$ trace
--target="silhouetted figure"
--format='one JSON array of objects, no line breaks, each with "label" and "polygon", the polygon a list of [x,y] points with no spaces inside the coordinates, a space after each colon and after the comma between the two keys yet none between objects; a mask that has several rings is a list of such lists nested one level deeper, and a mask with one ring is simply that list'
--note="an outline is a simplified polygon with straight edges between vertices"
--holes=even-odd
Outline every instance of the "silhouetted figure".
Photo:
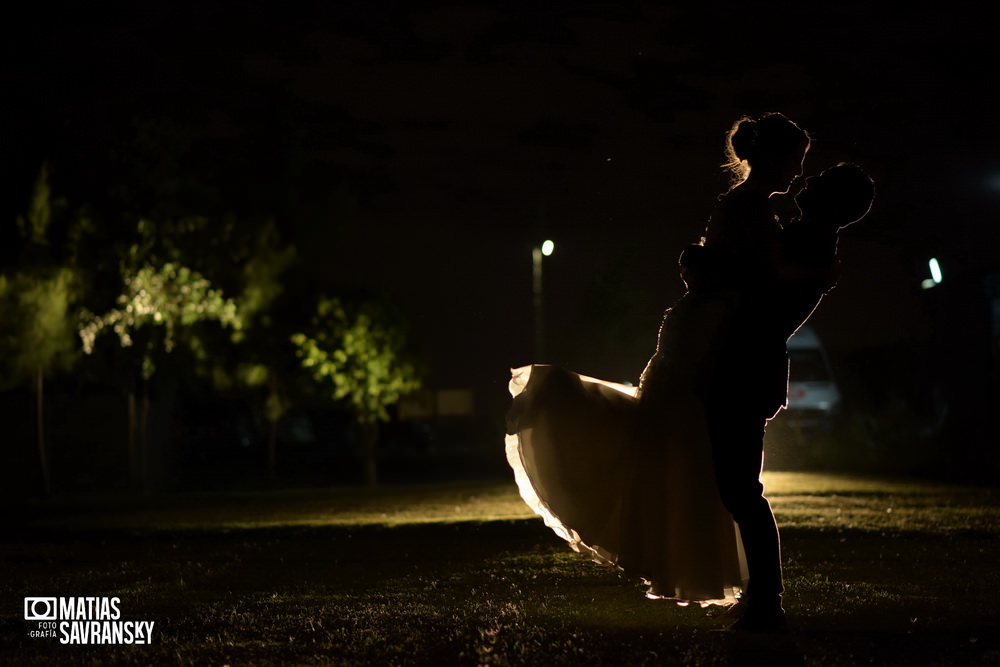
[{"label": "silhouetted figure", "polygon": [[[735,613],[742,616],[735,627],[759,632],[784,628],[779,540],[776,525],[760,484],[765,424],[786,404],[788,369],[786,341],[808,318],[823,297],[836,283],[838,230],[864,217],[872,205],[873,182],[860,168],[843,163],[807,180],[804,189],[795,198],[802,215],[779,231],[771,265],[765,265],[757,275],[744,263],[743,287],[735,294],[728,294],[726,315],[713,352],[714,366],[706,395],[708,425],[722,498],[740,527],[750,573],[749,585]],[[731,260],[707,245],[690,247],[681,258],[692,285],[705,284],[709,290],[741,278],[731,273]]]},{"label": "silhouetted figure", "polygon": [[786,340],[807,320],[825,294],[835,287],[837,280],[837,249],[840,231],[865,217],[871,208],[874,197],[874,185],[871,177],[855,164],[841,163],[807,179],[803,187],[794,198],[801,215],[785,226],[781,233],[781,255],[778,276],[769,301],[774,324]]},{"label": "silhouetted figure", "polygon": [[[702,243],[685,251],[680,267],[689,291],[665,313],[654,353],[635,387],[595,379],[552,366],[534,365],[513,369],[510,387],[514,399],[508,416],[506,454],[524,501],[573,549],[646,580],[650,597],[728,604],[742,588],[741,607],[748,610],[739,626],[753,630],[779,630],[784,624],[780,554],[777,527],[760,483],[764,425],[785,403],[788,364],[785,342],[831,285],[836,252],[836,230],[850,221],[823,203],[827,173],[810,181],[802,196],[803,217],[782,230],[770,206],[770,195],[785,191],[799,174],[810,137],[781,114],[770,114],[756,121],[742,119],[731,131],[727,145],[737,182],[719,201]],[[812,203],[823,210],[807,215]]]},{"label": "silhouetted figure", "polygon": [[781,114],[771,113],[756,120],[745,117],[735,123],[728,136],[727,153],[738,182],[722,196],[706,230],[703,245],[714,257],[714,265],[723,268],[688,285],[690,293],[701,299],[721,299],[726,307],[713,342],[705,390],[706,420],[721,500],[739,527],[750,577],[742,599],[745,610],[738,627],[752,630],[781,630],[785,625],[781,599],[783,589],[778,529],[760,481],[765,424],[786,404],[788,368],[785,340],[774,336],[767,322],[753,311],[777,280],[781,259],[781,227],[769,201],[773,195],[787,192],[793,181],[802,174],[802,163],[811,142],[807,133]]}]

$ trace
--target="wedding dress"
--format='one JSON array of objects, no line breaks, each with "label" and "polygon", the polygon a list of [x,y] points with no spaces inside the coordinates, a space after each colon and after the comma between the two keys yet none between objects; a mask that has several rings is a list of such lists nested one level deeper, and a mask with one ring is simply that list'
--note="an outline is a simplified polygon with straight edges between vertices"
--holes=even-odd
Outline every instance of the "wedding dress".
[{"label": "wedding dress", "polygon": [[724,604],[733,602],[747,575],[737,528],[719,498],[699,390],[709,358],[709,341],[720,320],[722,303],[699,299],[689,293],[664,315],[656,351],[643,371],[638,388],[592,378],[549,365],[534,365],[513,369],[509,388],[514,399],[507,420],[506,453],[522,498],[570,547],[600,563],[616,566],[648,583],[647,597]]}]

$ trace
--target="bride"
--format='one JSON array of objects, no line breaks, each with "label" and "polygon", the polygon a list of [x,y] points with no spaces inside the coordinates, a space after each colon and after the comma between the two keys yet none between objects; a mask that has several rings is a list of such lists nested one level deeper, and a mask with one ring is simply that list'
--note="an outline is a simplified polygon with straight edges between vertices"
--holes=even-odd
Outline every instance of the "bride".
[{"label": "bride", "polygon": [[[700,268],[682,276],[690,289],[664,316],[654,354],[642,374],[637,388],[592,378],[549,365],[532,365],[512,370],[510,389],[513,399],[507,422],[506,452],[523,500],[573,549],[642,579],[648,586],[647,597],[730,605],[745,587],[748,575],[739,530],[721,501],[708,435],[704,398],[717,361],[714,346],[747,272],[764,270],[776,253],[776,223],[768,201],[770,191],[760,197],[756,179],[741,189],[754,162],[775,161],[796,167],[783,170],[784,190],[800,171],[809,136],[799,130],[806,143],[772,142],[765,133],[754,132],[756,160],[736,159],[744,177],[721,198],[706,233],[706,241],[727,258],[728,271],[713,273]],[[727,155],[738,156],[749,129],[759,130],[759,122],[741,118],[727,136]],[[770,122],[789,121],[776,113]]]},{"label": "bride", "polygon": [[688,318],[675,310],[665,315],[658,350],[645,369],[638,388],[586,377],[552,365],[534,365],[513,369],[509,388],[514,398],[508,417],[507,455],[523,500],[572,548],[600,563],[616,566],[647,583],[647,597],[720,604],[734,603],[747,575],[737,527],[720,501],[705,424],[704,408],[697,387],[699,368],[706,360],[707,348],[676,357],[670,350],[683,339],[697,344],[709,338],[717,312],[691,312]]}]

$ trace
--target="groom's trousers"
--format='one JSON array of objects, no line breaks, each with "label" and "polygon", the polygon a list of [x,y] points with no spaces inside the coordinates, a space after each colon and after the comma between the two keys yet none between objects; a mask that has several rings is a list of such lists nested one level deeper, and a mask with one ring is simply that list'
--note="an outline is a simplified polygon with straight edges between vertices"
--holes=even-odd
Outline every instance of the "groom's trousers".
[{"label": "groom's trousers", "polygon": [[763,486],[760,480],[763,458],[763,441],[766,422],[784,405],[787,386],[787,356],[783,344],[780,349],[769,350],[770,354],[744,355],[727,359],[726,372],[716,376],[708,393],[706,404],[706,417],[716,475],[722,501],[739,527],[749,572],[749,581],[746,593],[752,605],[764,607],[779,603],[783,590],[779,536],[777,526],[769,503],[763,494]]}]

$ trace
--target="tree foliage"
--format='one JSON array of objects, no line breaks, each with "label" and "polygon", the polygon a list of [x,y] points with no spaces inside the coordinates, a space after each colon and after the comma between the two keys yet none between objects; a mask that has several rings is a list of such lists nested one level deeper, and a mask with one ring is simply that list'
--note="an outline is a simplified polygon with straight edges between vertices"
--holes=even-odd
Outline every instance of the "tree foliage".
[{"label": "tree foliage", "polygon": [[0,275],[0,358],[5,359],[4,380],[10,384],[19,384],[35,377],[40,368],[44,373],[71,365],[77,348],[73,335],[72,312],[79,288],[77,272],[71,267],[53,262],[49,236],[53,220],[65,207],[65,202],[52,194],[49,165],[43,165],[35,182],[25,215],[16,217],[21,240],[19,268]]},{"label": "tree foliage", "polygon": [[[16,269],[0,272],[0,386],[14,386],[34,380],[36,396],[36,440],[44,494],[48,495],[51,485],[44,424],[44,376],[56,369],[70,367],[78,351],[73,334],[72,314],[80,291],[81,273],[72,260],[73,251],[67,252],[71,259],[60,262],[50,237],[52,224],[66,209],[65,201],[54,197],[49,180],[50,170],[47,164],[43,164],[32,191],[26,215],[16,217],[19,236]],[[84,221],[73,226],[78,230],[86,226]]]},{"label": "tree foliage", "polygon": [[[242,290],[236,302],[243,325],[234,339],[240,344],[235,350],[238,354],[235,376],[240,383],[247,387],[274,386],[275,377],[290,366],[296,366],[289,338],[297,324],[289,321],[289,314],[279,301],[286,289],[287,274],[297,258],[295,247],[283,244],[273,222],[268,222],[259,229],[241,271]],[[272,396],[268,399],[267,418],[272,421],[278,420],[288,406],[288,401]]]},{"label": "tree foliage", "polygon": [[43,164],[34,186],[26,215],[17,217],[17,226],[22,237],[30,244],[41,246],[48,245],[49,241],[48,236],[53,217],[57,210],[65,207],[65,202],[61,199],[53,198],[50,180],[50,168],[47,164]]},{"label": "tree foliage", "polygon": [[[293,403],[320,386],[323,393],[351,410],[372,444],[392,405],[420,386],[420,375],[408,349],[403,318],[384,299],[316,298],[327,283],[324,275],[311,275],[299,257],[316,247],[291,245],[288,239],[295,220],[279,229],[272,219],[256,212],[193,214],[183,185],[154,197],[132,196],[113,199],[123,210],[107,210],[91,203],[71,210],[66,201],[55,196],[48,165],[43,167],[22,213],[6,229],[0,249],[0,389],[33,381],[38,399],[38,449],[43,468],[47,467],[43,428],[43,381],[50,372],[70,366],[81,350],[88,356],[81,377],[118,386],[127,396],[129,471],[136,488],[144,488],[170,430],[148,427],[150,410],[169,418],[175,391],[182,386],[185,392],[237,390],[257,401],[270,424],[269,465],[273,475],[278,422]],[[158,177],[139,175],[147,185],[171,186]],[[166,366],[171,354],[185,362]],[[157,208],[148,201],[169,203]],[[161,171],[169,176],[172,162]]]},{"label": "tree foliage", "polygon": [[75,276],[71,269],[63,267],[29,273],[15,273],[10,276],[0,274],[0,359],[4,361],[0,383],[7,385],[18,385],[34,378],[39,368],[45,372],[68,368],[72,365],[78,351],[74,335],[74,322],[71,316],[76,288]]},{"label": "tree foliage", "polygon": [[134,489],[149,491],[150,477],[148,426],[151,407],[149,385],[159,361],[181,342],[196,360],[208,358],[208,341],[218,341],[218,337],[199,335],[202,323],[214,323],[226,328],[239,329],[243,325],[236,303],[201,273],[179,260],[183,246],[175,241],[183,240],[186,229],[197,231],[203,227],[202,221],[196,219],[191,221],[181,220],[160,228],[145,220],[138,224],[139,241],[127,248],[120,265],[121,288],[113,306],[100,315],[85,311],[81,319],[79,333],[85,353],[93,353],[98,336],[109,331],[117,336],[120,350],[131,350],[122,356],[126,367],[125,385],[129,403],[128,449],[131,484]]},{"label": "tree foliage", "polygon": [[339,298],[322,298],[318,304],[311,333],[296,333],[291,337],[302,364],[322,386],[327,386],[333,399],[347,404],[363,425],[389,420],[388,408],[396,403],[405,395],[419,389],[421,383],[417,367],[407,353],[406,335],[400,317],[383,302],[372,300],[351,304]]},{"label": "tree foliage", "polygon": [[137,244],[130,247],[129,260],[122,265],[122,289],[114,306],[102,315],[96,315],[88,311],[84,312],[79,332],[85,353],[92,353],[97,336],[108,329],[117,335],[121,348],[131,347],[141,331],[144,335],[145,347],[141,350],[143,379],[150,379],[155,369],[154,356],[161,350],[166,353],[171,352],[181,337],[197,356],[205,354],[204,343],[190,332],[199,323],[212,321],[236,331],[243,326],[235,300],[227,297],[199,272],[175,261],[156,262],[153,258],[142,259],[142,247]]},{"label": "tree foliage", "polygon": [[252,249],[242,269],[242,280],[243,288],[240,300],[240,308],[246,318],[259,317],[265,326],[271,324],[270,310],[284,290],[283,276],[295,260],[296,254],[294,246],[283,245],[273,221],[262,226],[252,244]]}]

